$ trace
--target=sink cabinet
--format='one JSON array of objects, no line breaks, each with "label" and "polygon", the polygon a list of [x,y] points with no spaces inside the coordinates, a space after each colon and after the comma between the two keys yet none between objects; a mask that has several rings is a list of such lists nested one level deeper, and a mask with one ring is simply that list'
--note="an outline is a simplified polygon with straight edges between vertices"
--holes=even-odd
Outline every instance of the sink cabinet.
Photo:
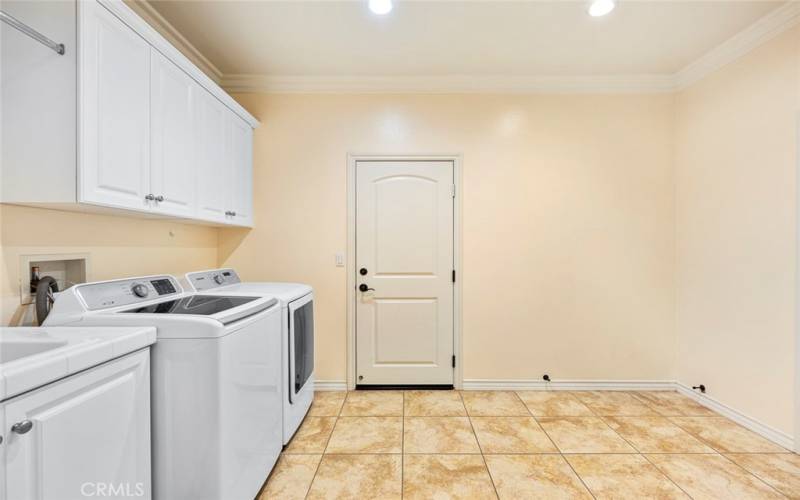
[{"label": "sink cabinet", "polygon": [[[149,348],[145,348],[0,403],[0,434],[4,440],[0,444],[0,500],[62,500],[68,498],[117,497],[151,499]],[[23,433],[11,431],[14,424],[20,424],[24,430],[29,421],[30,429]]]},{"label": "sink cabinet", "polygon": [[221,225],[252,226],[252,142],[257,120],[120,0],[90,0],[75,2],[4,2],[4,10],[67,45],[63,57],[3,24],[2,32],[2,144],[3,179],[0,202],[69,210],[97,211],[160,218],[172,217]]}]

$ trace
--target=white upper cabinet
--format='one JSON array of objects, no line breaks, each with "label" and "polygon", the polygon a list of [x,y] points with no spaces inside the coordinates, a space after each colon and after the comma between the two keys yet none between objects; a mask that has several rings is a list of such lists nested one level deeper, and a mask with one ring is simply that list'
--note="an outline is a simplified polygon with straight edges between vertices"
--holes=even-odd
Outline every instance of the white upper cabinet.
[{"label": "white upper cabinet", "polygon": [[147,196],[150,185],[150,49],[148,43],[105,8],[94,2],[82,2],[79,11],[80,36],[79,103],[79,201],[113,207],[147,210],[148,206]]},{"label": "white upper cabinet", "polygon": [[151,179],[151,193],[155,198],[152,209],[161,213],[178,216],[193,217],[196,213],[196,202],[195,187],[192,181],[196,174],[196,155],[195,118],[195,100],[200,87],[189,76],[153,48],[151,54]]},{"label": "white upper cabinet", "polygon": [[253,222],[252,177],[252,167],[253,161],[252,152],[253,132],[251,127],[239,117],[232,113],[228,113],[229,144],[228,151],[229,163],[232,169],[232,182],[230,188],[228,205],[230,209],[228,215],[238,225],[252,226]]},{"label": "white upper cabinet", "polygon": [[196,127],[198,154],[198,160],[196,166],[196,189],[197,195],[198,217],[209,221],[224,222],[228,221],[228,197],[233,171],[227,157],[227,139],[226,128],[228,109],[213,96],[205,92],[200,92],[197,100]]},{"label": "white upper cabinet", "polygon": [[110,210],[115,213],[198,220],[223,225],[252,226],[252,151],[253,129],[259,122],[126,5],[122,0],[84,0],[69,2],[9,2],[8,9],[24,23],[47,28],[67,46],[63,57],[1,23],[2,53],[0,60],[0,94],[4,103],[0,131],[0,163],[4,166],[0,183],[2,202],[71,210]]}]

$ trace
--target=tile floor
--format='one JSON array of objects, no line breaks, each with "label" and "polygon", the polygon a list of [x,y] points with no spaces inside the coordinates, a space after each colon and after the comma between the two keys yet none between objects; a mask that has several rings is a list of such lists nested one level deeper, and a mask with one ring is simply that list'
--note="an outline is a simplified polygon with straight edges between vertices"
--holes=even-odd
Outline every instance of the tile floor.
[{"label": "tile floor", "polygon": [[403,498],[414,499],[528,499],[635,499],[646,498],[745,499],[800,498],[800,458],[676,392],[647,392],[359,391],[355,392],[319,392],[306,419],[274,468],[258,500],[275,499]]}]

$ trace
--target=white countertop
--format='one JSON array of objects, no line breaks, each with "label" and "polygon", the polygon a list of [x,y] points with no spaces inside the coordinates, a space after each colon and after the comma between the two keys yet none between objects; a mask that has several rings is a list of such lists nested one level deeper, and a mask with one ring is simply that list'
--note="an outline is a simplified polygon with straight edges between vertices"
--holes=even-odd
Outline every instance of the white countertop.
[{"label": "white countertop", "polygon": [[[47,384],[70,375],[153,344],[156,340],[156,328],[149,327],[0,327],[0,401]],[[19,353],[27,350],[36,353],[3,362],[4,358],[14,357],[12,351]]]}]

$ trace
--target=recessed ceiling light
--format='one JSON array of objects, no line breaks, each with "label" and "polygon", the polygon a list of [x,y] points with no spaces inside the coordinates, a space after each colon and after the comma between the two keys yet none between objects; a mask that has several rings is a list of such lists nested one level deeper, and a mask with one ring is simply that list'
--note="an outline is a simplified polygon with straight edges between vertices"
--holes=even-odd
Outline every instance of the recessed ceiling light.
[{"label": "recessed ceiling light", "polygon": [[588,11],[591,16],[595,17],[599,17],[604,16],[608,14],[613,11],[616,5],[616,0],[594,0],[591,4]]},{"label": "recessed ceiling light", "polygon": [[372,12],[377,15],[383,15],[387,14],[391,11],[393,7],[392,0],[369,0],[369,7]]}]

